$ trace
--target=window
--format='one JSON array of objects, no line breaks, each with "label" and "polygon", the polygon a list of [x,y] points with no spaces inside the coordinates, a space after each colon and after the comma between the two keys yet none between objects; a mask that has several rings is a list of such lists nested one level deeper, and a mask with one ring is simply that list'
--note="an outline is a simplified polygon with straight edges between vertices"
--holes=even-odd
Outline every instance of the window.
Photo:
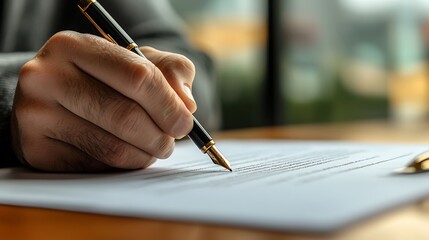
[{"label": "window", "polygon": [[217,66],[219,89],[219,95],[222,101],[223,115],[223,128],[231,128],[248,127],[261,125],[264,120],[263,112],[262,92],[265,69],[266,25],[266,1],[234,0],[172,0],[171,2],[186,22],[189,29],[189,34],[194,44],[208,53],[214,59]]},{"label": "window", "polygon": [[[194,42],[213,56],[218,66],[220,89],[219,94],[223,102],[225,128],[233,128],[267,125],[266,109],[274,106],[265,105],[264,97],[273,97],[280,107],[276,108],[277,124],[350,121],[366,119],[392,119],[399,122],[414,123],[426,119],[429,107],[429,83],[425,55],[429,33],[429,2],[422,0],[382,0],[378,1],[360,0],[277,0],[261,1],[239,0],[173,0],[173,4],[188,23],[190,35]],[[272,35],[277,38],[277,57],[275,62],[281,71],[276,76],[273,96],[265,95],[266,74],[272,66],[267,65],[267,40],[267,29],[277,31]],[[281,6],[274,9],[279,16],[276,20],[274,29],[271,22],[267,22],[268,4],[275,3]]]}]

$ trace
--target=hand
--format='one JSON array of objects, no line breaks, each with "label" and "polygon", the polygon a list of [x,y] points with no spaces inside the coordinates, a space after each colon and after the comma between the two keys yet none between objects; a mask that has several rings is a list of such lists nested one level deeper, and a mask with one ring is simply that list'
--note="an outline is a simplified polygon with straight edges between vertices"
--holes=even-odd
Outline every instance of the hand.
[{"label": "hand", "polygon": [[12,117],[12,136],[14,148],[18,156],[34,168],[47,171],[62,171],[66,172],[85,171],[102,171],[110,169],[135,169],[148,167],[159,158],[166,158],[172,153],[176,139],[186,136],[193,127],[192,113],[197,109],[191,91],[195,70],[191,61],[181,55],[158,51],[147,47],[141,49],[148,59],[144,59],[129,50],[113,44],[99,37],[71,32],[62,32],[53,36],[40,50],[35,58],[22,67],[15,96]]}]

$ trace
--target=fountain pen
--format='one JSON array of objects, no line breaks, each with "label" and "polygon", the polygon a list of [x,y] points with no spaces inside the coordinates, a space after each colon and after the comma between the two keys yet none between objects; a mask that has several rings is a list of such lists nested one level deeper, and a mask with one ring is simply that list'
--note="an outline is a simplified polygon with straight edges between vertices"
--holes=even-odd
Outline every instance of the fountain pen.
[{"label": "fountain pen", "polygon": [[[142,52],[139,50],[138,46],[124,30],[120,26],[102,6],[100,3],[95,0],[78,0],[78,6],[80,10],[95,27],[108,41],[121,46],[133,52],[146,59]],[[188,136],[203,153],[209,155],[213,163],[221,166],[231,171],[232,170],[228,161],[217,148],[213,139],[202,126],[194,116],[193,121],[193,127]]]}]

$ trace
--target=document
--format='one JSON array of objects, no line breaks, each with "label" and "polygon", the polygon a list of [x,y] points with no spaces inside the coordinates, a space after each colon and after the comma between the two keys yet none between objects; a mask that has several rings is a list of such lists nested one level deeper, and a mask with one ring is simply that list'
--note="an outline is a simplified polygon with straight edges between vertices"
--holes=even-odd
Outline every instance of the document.
[{"label": "document", "polygon": [[357,221],[408,203],[415,202],[429,196],[429,174],[402,175],[393,173],[395,169],[405,166],[418,154],[429,150],[429,146],[413,144],[382,144],[347,142],[268,141],[253,141],[219,141],[217,145],[231,163],[233,173],[211,163],[207,156],[202,154],[189,142],[178,142],[174,154],[168,160],[160,160],[149,169],[126,172],[103,174],[47,174],[16,168],[0,169],[0,203],[22,206],[29,206],[113,215],[226,225],[285,231],[333,231]]}]

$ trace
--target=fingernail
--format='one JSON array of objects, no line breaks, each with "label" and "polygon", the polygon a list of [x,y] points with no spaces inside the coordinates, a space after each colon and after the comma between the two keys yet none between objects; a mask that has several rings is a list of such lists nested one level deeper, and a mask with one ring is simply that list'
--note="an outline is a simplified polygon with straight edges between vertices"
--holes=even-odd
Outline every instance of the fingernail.
[{"label": "fingernail", "polygon": [[192,92],[190,86],[187,84],[183,84],[183,90],[187,97],[194,102],[195,102],[195,100],[192,94]]}]

